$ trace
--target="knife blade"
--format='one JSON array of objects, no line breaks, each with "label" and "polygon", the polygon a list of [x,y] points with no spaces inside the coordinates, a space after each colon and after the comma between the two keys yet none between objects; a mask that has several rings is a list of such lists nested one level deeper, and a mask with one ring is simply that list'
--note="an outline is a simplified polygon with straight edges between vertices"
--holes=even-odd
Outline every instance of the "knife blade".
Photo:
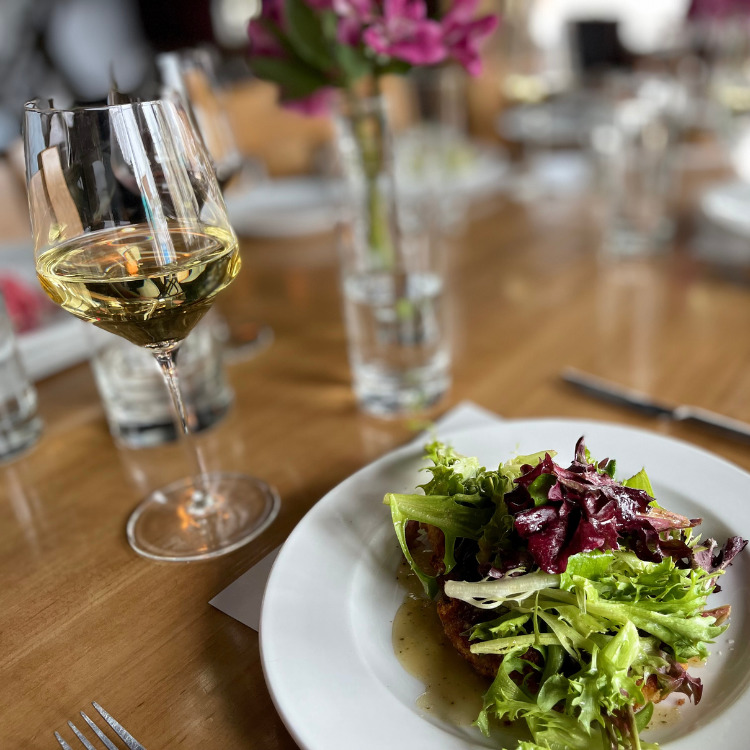
[{"label": "knife blade", "polygon": [[651,416],[665,416],[675,421],[695,424],[712,428],[732,437],[750,441],[750,424],[692,405],[682,405],[672,406],[653,398],[645,393],[623,386],[573,368],[565,368],[561,374],[563,380],[592,396],[613,403],[631,408]]}]

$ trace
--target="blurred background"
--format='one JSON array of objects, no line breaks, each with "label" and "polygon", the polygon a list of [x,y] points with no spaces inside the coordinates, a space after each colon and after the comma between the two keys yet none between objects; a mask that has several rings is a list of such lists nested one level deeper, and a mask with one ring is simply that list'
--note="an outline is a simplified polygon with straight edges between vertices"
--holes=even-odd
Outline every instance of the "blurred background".
[{"label": "blurred background", "polygon": [[[486,46],[484,74],[462,87],[452,106],[473,136],[509,145],[514,159],[522,149],[588,145],[595,91],[612,71],[658,73],[684,85],[692,110],[683,125],[721,129],[720,117],[711,122],[705,101],[734,115],[741,112],[747,48],[747,24],[732,22],[744,13],[744,3],[722,0],[654,0],[645,4],[620,0],[482,0],[483,9],[501,13],[503,25]],[[243,154],[261,156],[271,175],[305,172],[319,167],[320,148],[331,134],[322,119],[306,119],[276,108],[274,87],[251,80],[247,63],[247,22],[258,10],[258,0],[4,0],[0,8],[0,154],[7,155],[19,136],[21,105],[32,96],[53,97],[57,105],[103,101],[114,79],[121,90],[143,97],[159,95],[158,53],[205,46],[215,50],[219,84],[244,92],[227,104],[237,142]]]},{"label": "blurred background", "polygon": [[[42,0],[3,0],[0,12],[0,153],[6,153],[18,135],[22,103],[33,96],[53,97],[60,106],[104,100],[114,77],[120,90],[146,97],[159,94],[158,53],[210,45],[217,52],[219,80],[225,85],[252,85],[247,65],[247,21],[258,12],[259,0]],[[513,118],[498,128],[497,113],[512,106],[537,104],[589,86],[607,70],[631,70],[645,64],[658,64],[697,87],[704,81],[711,58],[721,52],[740,54],[736,40],[724,39],[716,24],[689,20],[690,0],[655,0],[646,4],[617,0],[484,0],[482,9],[500,12],[504,23],[485,48],[487,62],[483,74],[464,91],[470,132],[494,140],[511,139],[521,123]],[[311,155],[324,137],[320,124],[275,112],[273,87],[260,84],[252,86],[251,103],[235,129],[242,149],[249,154],[263,152],[273,173],[310,168]],[[534,133],[537,141],[567,140],[562,130],[572,124],[565,120],[557,133]],[[270,145],[268,140],[284,141],[288,128],[297,135],[282,147]],[[725,7],[729,0],[704,3]],[[274,127],[283,122],[281,133]]]},{"label": "blurred background", "polygon": [[[485,47],[484,71],[477,79],[441,82],[442,117],[472,138],[503,147],[512,163],[526,170],[525,179],[515,183],[513,197],[531,197],[542,188],[533,175],[552,183],[587,170],[570,152],[591,149],[590,157],[613,145],[611,136],[595,131],[613,97],[622,97],[634,74],[660,77],[662,105],[666,100],[680,126],[679,140],[696,140],[700,132],[714,135],[739,176],[750,178],[750,166],[745,166],[741,122],[748,105],[746,3],[729,0],[657,0],[642,4],[621,0],[482,0],[481,9],[500,13],[504,22]],[[324,170],[331,130],[326,118],[306,118],[277,106],[274,86],[253,80],[248,67],[247,22],[258,10],[258,0],[4,0],[0,8],[0,153],[4,170],[18,155],[21,107],[27,99],[37,96],[53,99],[58,106],[103,101],[113,81],[123,91],[145,98],[158,96],[161,85],[158,54],[205,46],[214,56],[216,79],[240,154],[257,158],[270,176],[307,174]],[[417,74],[408,81],[395,80],[390,91],[393,121],[397,128],[415,119],[414,94],[404,90],[421,84]],[[620,74],[620,91],[614,93],[614,73]],[[550,151],[568,151],[551,159]]]},{"label": "blurred background", "polygon": [[[738,0],[481,0],[481,11],[500,13],[502,25],[484,47],[483,73],[474,79],[456,68],[438,68],[385,82],[395,143],[397,183],[407,205],[412,199],[417,224],[426,196],[443,201],[439,232],[459,234],[468,223],[508,202],[523,204],[542,225],[565,215],[568,198],[588,195],[588,216],[597,231],[598,257],[608,260],[675,251],[735,279],[750,280],[750,8]],[[35,380],[88,355],[87,345],[66,344],[55,365],[33,361],[40,343],[29,335],[54,314],[36,289],[23,288],[34,269],[23,269],[19,257],[27,252],[28,227],[20,131],[23,102],[32,97],[52,98],[57,106],[104,101],[114,81],[119,90],[143,98],[160,96],[169,75],[165,54],[199,50],[210,59],[212,104],[207,116],[221,119],[230,142],[226,200],[235,230],[246,237],[308,236],[331,230],[339,219],[333,152],[334,126],[327,116],[307,117],[279,106],[274,85],[253,78],[248,63],[247,23],[259,9],[258,0],[3,0],[0,8],[0,284],[16,326],[27,367]],[[436,122],[440,126],[440,144],[426,134]]]}]

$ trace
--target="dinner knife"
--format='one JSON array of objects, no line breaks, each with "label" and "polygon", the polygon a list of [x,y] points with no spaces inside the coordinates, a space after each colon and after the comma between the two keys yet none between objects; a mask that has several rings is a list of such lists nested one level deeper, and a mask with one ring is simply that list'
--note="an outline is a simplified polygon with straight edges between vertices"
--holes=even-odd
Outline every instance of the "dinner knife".
[{"label": "dinner knife", "polygon": [[597,398],[617,404],[626,406],[652,416],[665,416],[675,421],[692,423],[713,428],[733,437],[750,441],[750,424],[698,407],[690,405],[671,406],[657,400],[639,391],[631,389],[573,368],[567,368],[560,374],[564,381],[577,387],[584,392]]}]

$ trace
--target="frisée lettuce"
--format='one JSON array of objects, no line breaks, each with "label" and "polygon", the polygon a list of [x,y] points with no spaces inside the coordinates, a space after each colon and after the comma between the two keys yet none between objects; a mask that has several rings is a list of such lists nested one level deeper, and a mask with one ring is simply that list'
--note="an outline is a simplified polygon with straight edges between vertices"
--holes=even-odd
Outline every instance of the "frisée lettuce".
[{"label": "fris\u00e9e lettuce", "polygon": [[[438,441],[427,446],[430,480],[421,486],[422,494],[389,494],[385,497],[404,556],[431,598],[459,600],[471,606],[474,624],[463,634],[472,655],[502,658],[475,724],[488,736],[493,719],[526,722],[534,742],[520,742],[516,750],[566,750],[576,747],[598,750],[634,750],[658,747],[641,741],[640,734],[652,717],[654,702],[678,691],[697,704],[703,695],[701,681],[688,673],[688,664],[708,658],[710,643],[728,627],[729,605],[709,609],[707,601],[724,569],[747,543],[734,536],[721,547],[712,539],[704,541],[693,531],[700,523],[659,506],[645,470],[623,481],[617,481],[615,460],[594,461],[581,438],[568,468],[558,466],[551,451],[512,458],[490,471]],[[414,550],[417,529],[432,531],[432,564],[419,565]],[[433,545],[437,529],[441,544]]]}]

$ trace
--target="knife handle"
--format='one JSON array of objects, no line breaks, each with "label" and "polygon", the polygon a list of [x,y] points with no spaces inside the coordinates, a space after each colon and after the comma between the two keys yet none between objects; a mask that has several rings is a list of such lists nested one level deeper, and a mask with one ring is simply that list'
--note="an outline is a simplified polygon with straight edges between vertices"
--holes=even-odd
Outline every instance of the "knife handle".
[{"label": "knife handle", "polygon": [[674,410],[673,415],[674,419],[679,421],[688,422],[692,421],[703,425],[707,425],[729,434],[735,437],[741,437],[750,441],[750,424],[694,406],[679,406]]}]

